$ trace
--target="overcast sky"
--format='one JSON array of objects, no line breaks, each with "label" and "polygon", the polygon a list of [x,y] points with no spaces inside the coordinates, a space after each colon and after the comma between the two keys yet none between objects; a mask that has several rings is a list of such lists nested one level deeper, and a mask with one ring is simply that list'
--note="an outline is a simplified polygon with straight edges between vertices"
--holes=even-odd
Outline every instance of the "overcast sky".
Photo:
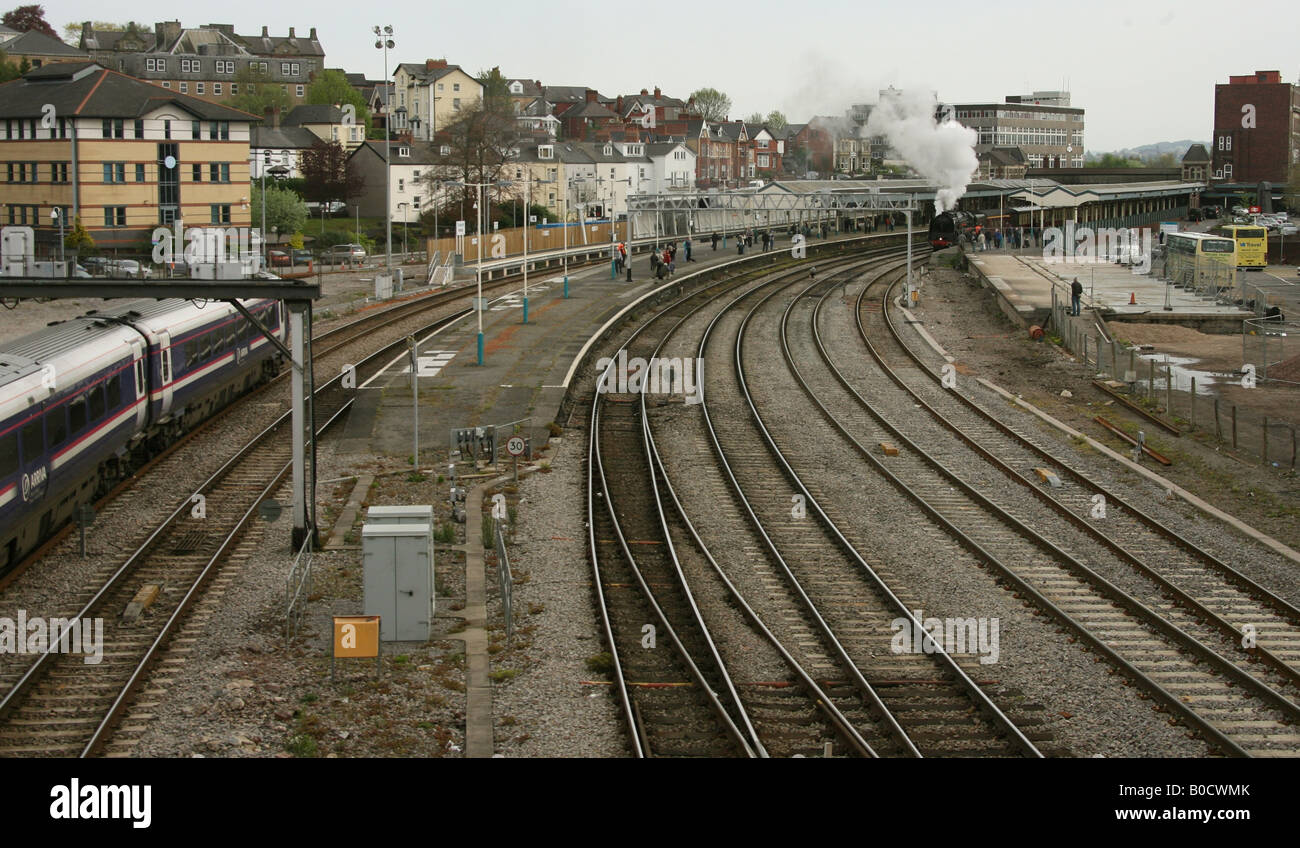
[{"label": "overcast sky", "polygon": [[183,13],[182,24],[231,23],[240,34],[317,29],[329,65],[381,78],[384,58],[373,46],[372,25],[392,24],[397,32],[389,65],[443,57],[473,73],[498,65],[505,76],[537,79],[546,85],[588,85],[610,96],[656,87],[684,99],[695,88],[714,86],[733,98],[732,118],[778,109],[798,123],[816,114],[841,114],[851,102],[875,102],[879,88],[889,86],[931,88],[946,102],[1002,101],[1005,95],[1068,87],[1076,107],[1086,108],[1086,149],[1102,151],[1185,138],[1209,140],[1215,82],[1257,70],[1279,70],[1289,83],[1300,77],[1300,6],[1268,0],[1239,5],[1191,0],[1178,4],[1120,2],[977,4],[936,0],[890,4],[849,0],[719,3],[664,0],[647,4],[591,3],[568,0],[437,3],[423,2],[286,4],[230,0],[212,6],[140,0],[108,5],[97,1],[45,2],[47,20],[61,33],[65,23],[87,19],[134,20],[150,25]]}]

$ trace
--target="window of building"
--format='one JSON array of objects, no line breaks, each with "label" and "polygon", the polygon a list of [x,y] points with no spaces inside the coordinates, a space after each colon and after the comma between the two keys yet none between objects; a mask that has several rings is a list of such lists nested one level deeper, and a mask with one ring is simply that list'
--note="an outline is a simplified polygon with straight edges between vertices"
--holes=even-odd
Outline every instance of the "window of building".
[{"label": "window of building", "polygon": [[145,182],[145,166],[142,162],[135,165],[135,180],[137,183],[141,183]]},{"label": "window of building", "polygon": [[230,85],[230,92],[232,96],[239,94],[239,87],[238,83],[233,83],[233,81]]},{"label": "window of building", "polygon": [[449,145],[442,145],[440,148],[440,155],[445,156],[450,155],[450,149]]},{"label": "window of building", "polygon": [[409,147],[398,147],[398,156],[406,158],[410,156],[411,150]]},{"label": "window of building", "polygon": [[103,183],[125,183],[125,163],[110,163],[103,163]]},{"label": "window of building", "polygon": [[205,83],[201,81],[196,82],[196,94],[201,95],[205,94]]},{"label": "window of building", "polygon": [[179,81],[179,91],[182,93],[188,93],[188,83],[185,81]]},{"label": "window of building", "polygon": [[213,82],[213,96],[223,96],[223,84],[219,82]]},{"label": "window of building", "polygon": [[107,139],[112,138],[121,139],[125,138],[124,123],[123,119],[104,119],[102,122],[102,137]]},{"label": "window of building", "polygon": [[453,98],[453,111],[461,111],[461,98]]},{"label": "window of building", "polygon": [[229,140],[229,122],[223,121],[213,121],[209,123],[209,140]]},{"label": "window of building", "polygon": [[209,182],[229,183],[229,163],[211,163],[209,166]]},{"label": "window of building", "polygon": [[172,84],[168,81],[163,81],[162,80],[161,85],[163,88],[170,89]]},{"label": "window of building", "polygon": [[296,96],[300,98],[305,95],[305,86],[300,84],[295,86],[295,92]]},{"label": "window of building", "polygon": [[1223,169],[1224,179],[1232,179],[1233,167],[1231,163],[1225,163]]},{"label": "window of building", "polygon": [[104,207],[104,227],[126,227],[126,206],[116,206],[114,207]]},{"label": "window of building", "polygon": [[192,182],[202,182],[202,168],[201,164],[192,164],[192,174],[191,178]]},{"label": "window of building", "polygon": [[211,214],[211,223],[218,224],[224,223],[227,224],[231,222],[231,208],[229,204],[214,204],[210,206]]}]

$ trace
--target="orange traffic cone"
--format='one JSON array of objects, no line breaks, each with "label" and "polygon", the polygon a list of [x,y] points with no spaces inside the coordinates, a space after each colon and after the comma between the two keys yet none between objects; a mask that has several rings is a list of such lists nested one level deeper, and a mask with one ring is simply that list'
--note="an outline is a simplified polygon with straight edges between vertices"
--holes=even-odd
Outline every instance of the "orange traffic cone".
[{"label": "orange traffic cone", "polygon": [[1129,305],[1137,305],[1134,292],[1130,292],[1130,298]]}]

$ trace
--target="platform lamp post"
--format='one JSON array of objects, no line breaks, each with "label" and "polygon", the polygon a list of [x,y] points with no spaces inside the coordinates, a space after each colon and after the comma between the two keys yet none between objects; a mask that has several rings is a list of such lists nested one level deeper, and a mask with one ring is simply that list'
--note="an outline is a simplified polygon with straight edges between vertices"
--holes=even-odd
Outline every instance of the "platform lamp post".
[{"label": "platform lamp post", "polygon": [[59,230],[59,249],[60,262],[66,262],[64,235],[64,221],[58,206],[54,206],[51,211],[51,217],[52,223],[57,223]]},{"label": "platform lamp post", "polygon": [[480,195],[479,190],[504,185],[501,181],[490,183],[473,183],[458,181],[447,181],[446,186],[459,188],[470,187],[477,189],[475,199],[478,252],[476,271],[476,281],[477,293],[475,307],[477,318],[477,363],[480,367],[484,361],[484,350],[482,280],[482,266],[484,234],[483,229],[485,191]]},{"label": "platform lamp post", "polygon": [[[391,141],[392,127],[387,120],[385,126],[385,211],[386,233],[386,271],[391,274],[392,222],[391,209]],[[382,50],[384,55],[384,80],[387,106],[391,108],[392,96],[388,71],[388,50],[394,48],[393,26],[387,25],[383,27],[373,26],[373,32],[376,37],[375,47]]]}]

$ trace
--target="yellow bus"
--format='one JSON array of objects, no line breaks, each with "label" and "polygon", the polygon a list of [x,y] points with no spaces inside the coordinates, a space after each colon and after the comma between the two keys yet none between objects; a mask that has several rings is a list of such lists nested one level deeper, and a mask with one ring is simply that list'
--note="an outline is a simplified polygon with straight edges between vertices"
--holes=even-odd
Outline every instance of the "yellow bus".
[{"label": "yellow bus", "polygon": [[1236,255],[1236,242],[1231,238],[1203,233],[1187,232],[1173,232],[1166,236],[1166,277],[1175,284],[1200,292],[1209,292],[1217,295],[1229,292],[1234,288],[1237,262]]},{"label": "yellow bus", "polygon": [[1255,225],[1235,224],[1223,224],[1210,229],[1211,234],[1233,239],[1236,243],[1237,268],[1250,270],[1263,270],[1267,265],[1267,231],[1265,227]]}]

